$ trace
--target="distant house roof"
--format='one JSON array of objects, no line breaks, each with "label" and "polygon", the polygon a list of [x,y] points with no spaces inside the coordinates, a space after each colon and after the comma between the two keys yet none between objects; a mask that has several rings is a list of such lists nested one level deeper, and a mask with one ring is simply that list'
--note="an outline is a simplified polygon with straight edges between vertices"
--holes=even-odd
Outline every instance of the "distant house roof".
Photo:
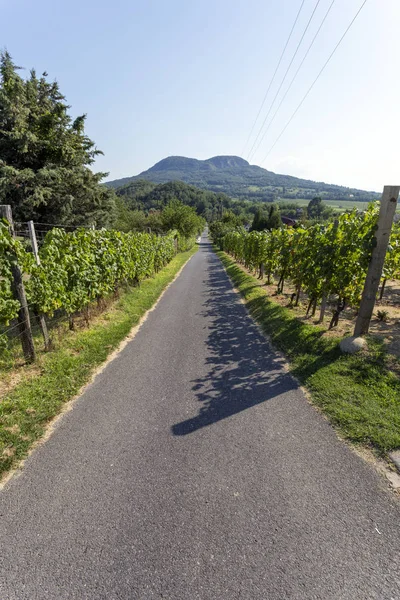
[{"label": "distant house roof", "polygon": [[282,223],[289,226],[293,226],[297,223],[296,222],[295,220],[288,217],[282,216],[281,217]]}]

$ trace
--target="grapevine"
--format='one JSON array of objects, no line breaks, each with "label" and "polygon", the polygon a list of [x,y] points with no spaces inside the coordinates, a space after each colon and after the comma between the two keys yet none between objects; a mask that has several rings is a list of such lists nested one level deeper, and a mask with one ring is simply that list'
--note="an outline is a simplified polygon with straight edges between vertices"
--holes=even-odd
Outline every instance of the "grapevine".
[{"label": "grapevine", "polygon": [[[278,280],[277,293],[282,293],[285,281],[289,280],[294,284],[296,291],[293,295],[292,301],[298,302],[301,289],[305,292],[309,299],[307,314],[314,314],[318,303],[321,303],[320,322],[323,318],[327,299],[332,296],[336,298],[336,305],[331,322],[331,327],[336,325],[341,311],[347,306],[358,308],[375,238],[374,234],[377,226],[379,205],[375,204],[363,212],[354,210],[341,215],[336,219],[326,224],[317,223],[308,227],[282,228],[261,232],[247,232],[242,228],[236,228],[226,231],[226,228],[216,227],[211,228],[214,241],[224,250],[252,271],[259,269],[260,276],[265,275],[269,285],[273,276]],[[387,278],[400,278],[400,224],[395,224],[392,231],[383,273],[383,287]]]},{"label": "grapevine", "polygon": [[[0,222],[0,326],[5,327],[18,316],[19,304],[13,297],[11,264],[17,260],[23,271],[28,302],[39,313],[51,316],[58,310],[62,310],[68,315],[84,310],[93,302],[114,293],[122,284],[136,284],[158,271],[170,261],[176,252],[177,232],[173,231],[164,236],[145,233],[122,233],[118,231],[104,229],[97,231],[84,229],[68,232],[56,227],[48,233],[40,250],[40,265],[36,265],[30,252],[26,251],[21,243],[12,237],[5,222]],[[191,245],[183,237],[180,241],[180,246]]]}]

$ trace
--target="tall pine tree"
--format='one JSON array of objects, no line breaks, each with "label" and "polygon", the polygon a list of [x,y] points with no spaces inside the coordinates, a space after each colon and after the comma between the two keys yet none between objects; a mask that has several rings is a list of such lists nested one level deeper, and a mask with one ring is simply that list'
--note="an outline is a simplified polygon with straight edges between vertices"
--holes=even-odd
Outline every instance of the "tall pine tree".
[{"label": "tall pine tree", "polygon": [[115,212],[114,192],[99,184],[107,173],[93,173],[90,167],[100,152],[84,133],[85,115],[72,120],[68,113],[69,107],[60,91],[57,82],[48,82],[46,72],[39,79],[33,69],[26,80],[21,77],[8,52],[2,52],[0,56],[0,203],[11,204],[16,219],[23,221],[31,219],[38,222],[80,225],[95,223],[100,226],[111,226]]}]

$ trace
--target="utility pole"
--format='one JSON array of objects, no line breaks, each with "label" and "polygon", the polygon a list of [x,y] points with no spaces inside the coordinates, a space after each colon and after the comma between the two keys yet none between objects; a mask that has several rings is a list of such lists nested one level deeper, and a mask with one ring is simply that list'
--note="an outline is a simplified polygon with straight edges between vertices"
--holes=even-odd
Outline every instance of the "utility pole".
[{"label": "utility pole", "polygon": [[[28,226],[29,234],[33,252],[37,265],[40,266],[40,260],[37,241],[34,223],[32,220],[28,222]],[[44,314],[39,313],[39,317],[40,325],[42,332],[46,351],[50,350],[52,346],[52,343],[49,336],[46,322]]]},{"label": "utility pole", "polygon": [[381,200],[377,231],[375,235],[376,244],[373,250],[366,278],[359,311],[357,318],[354,332],[354,336],[357,337],[368,333],[370,322],[373,312],[388,246],[394,217],[396,210],[400,186],[385,186]]},{"label": "utility pole", "polygon": [[[22,273],[18,264],[15,260],[10,266],[13,279],[12,287],[15,298],[19,301],[20,307],[18,314],[18,322],[24,356],[27,362],[35,362],[36,356],[31,327],[29,311],[23,281]],[[8,223],[11,235],[15,237],[11,205],[0,205],[0,217],[5,218]]]}]

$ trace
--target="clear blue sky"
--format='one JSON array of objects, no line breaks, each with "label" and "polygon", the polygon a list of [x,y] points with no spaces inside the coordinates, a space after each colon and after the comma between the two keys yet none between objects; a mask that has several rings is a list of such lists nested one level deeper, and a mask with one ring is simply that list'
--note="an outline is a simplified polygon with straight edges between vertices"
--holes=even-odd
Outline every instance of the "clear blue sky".
[{"label": "clear blue sky", "polygon": [[[300,0],[88,0],[62,2],[55,0],[0,0],[0,45],[7,48],[17,64],[49,73],[50,77],[58,80],[75,116],[84,112],[88,114],[87,133],[106,154],[95,163],[98,169],[110,172],[110,179],[136,174],[168,155],[180,155],[201,158],[222,154],[240,155],[300,4]],[[384,185],[400,182],[399,139],[400,46],[399,42],[400,0],[368,0],[357,21],[290,126],[262,166],[278,172],[379,191]],[[360,5],[362,0],[336,0],[323,29],[286,101],[252,163],[260,163]],[[306,0],[281,70],[283,74],[317,0]],[[295,65],[300,61],[331,0],[321,0]]]}]

